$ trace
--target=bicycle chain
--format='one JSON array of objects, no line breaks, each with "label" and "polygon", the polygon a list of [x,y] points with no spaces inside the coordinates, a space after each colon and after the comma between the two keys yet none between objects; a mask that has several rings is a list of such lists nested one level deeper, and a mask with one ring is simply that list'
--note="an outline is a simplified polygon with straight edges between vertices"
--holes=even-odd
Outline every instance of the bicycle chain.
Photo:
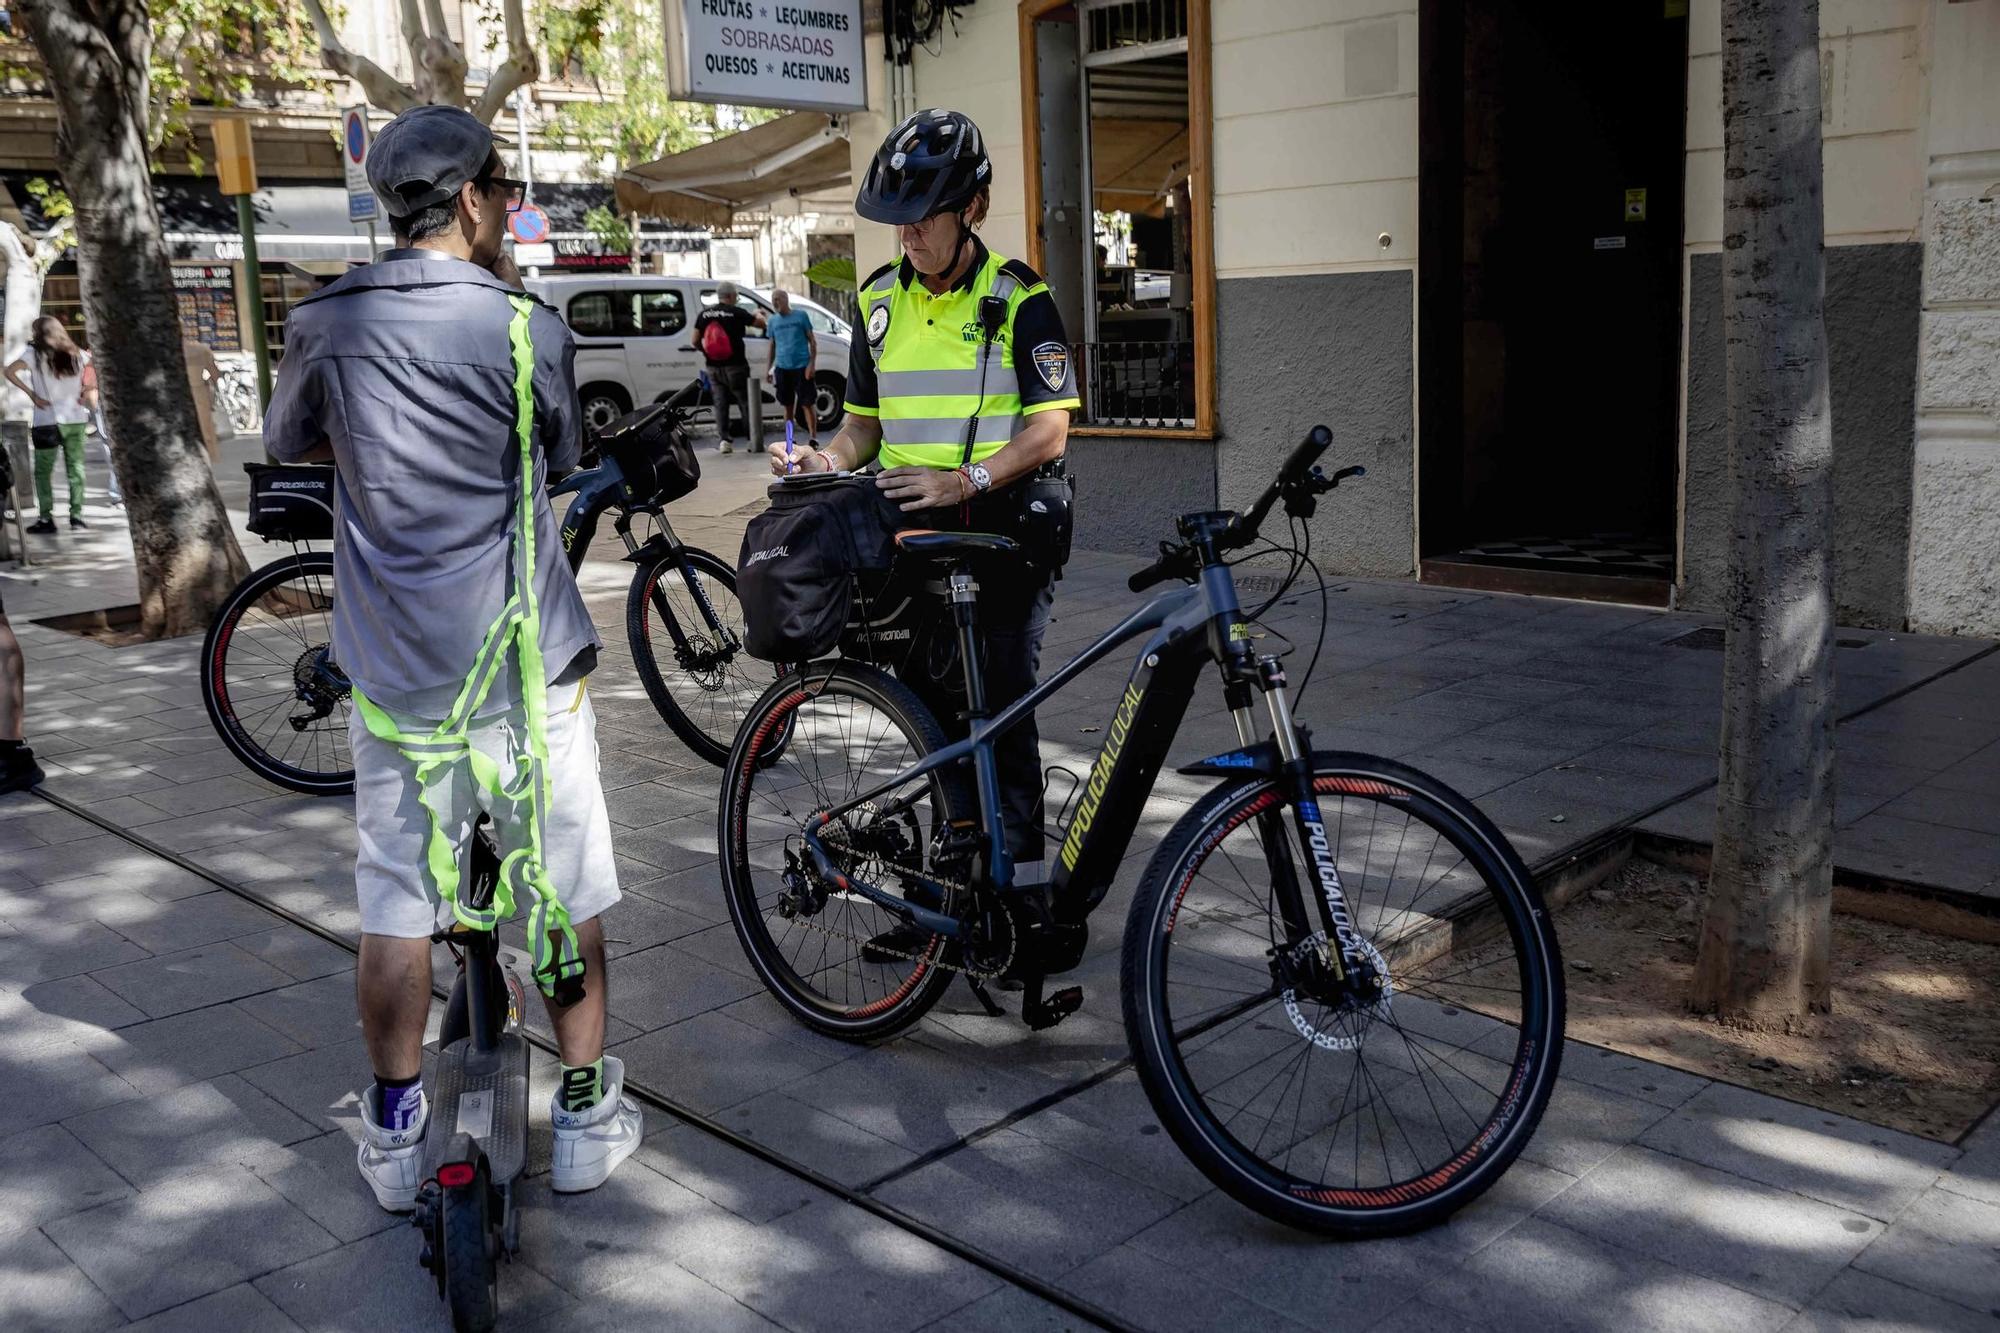
[{"label": "bicycle chain", "polygon": [[[876,952],[914,962],[925,962],[942,970],[961,974],[981,983],[1001,979],[1015,960],[1016,942],[1010,928],[1008,955],[998,968],[989,970],[944,961],[941,950],[938,958],[932,959],[926,955],[877,944],[872,946]],[[789,918],[804,928],[866,946],[871,945],[871,939],[819,923],[814,919],[801,916]],[[821,844],[865,862],[869,855],[847,845],[822,836]],[[929,875],[929,879],[945,888],[961,890],[969,899],[973,892],[970,885]]]}]

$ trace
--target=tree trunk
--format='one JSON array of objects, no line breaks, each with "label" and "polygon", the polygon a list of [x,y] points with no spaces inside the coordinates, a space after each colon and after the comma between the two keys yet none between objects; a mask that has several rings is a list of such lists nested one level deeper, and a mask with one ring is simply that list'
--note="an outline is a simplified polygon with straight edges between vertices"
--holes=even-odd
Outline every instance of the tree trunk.
[{"label": "tree trunk", "polygon": [[85,9],[73,0],[37,0],[22,6],[49,74],[58,112],[58,147],[75,215],[81,296],[116,465],[124,486],[138,581],[143,631],[150,638],[200,631],[247,569],[213,480],[189,387],[168,258],[152,186],[146,137],[148,21],[143,4],[103,0]]},{"label": "tree trunk", "polygon": [[1823,223],[1818,0],[1722,0],[1725,165],[1724,310],[1730,472],[1734,509],[1727,607],[1716,841],[1692,998],[1694,1009],[1758,1025],[1790,1028],[1828,1007],[1834,774],[1833,575],[1830,538],[1832,452],[1823,305]]}]

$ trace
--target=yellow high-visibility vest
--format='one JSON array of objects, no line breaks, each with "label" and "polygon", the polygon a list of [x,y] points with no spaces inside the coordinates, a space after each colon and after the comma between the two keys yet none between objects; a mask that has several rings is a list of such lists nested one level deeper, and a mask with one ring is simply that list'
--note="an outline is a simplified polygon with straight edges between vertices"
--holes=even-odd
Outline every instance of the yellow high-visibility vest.
[{"label": "yellow high-visibility vest", "polygon": [[[882,443],[878,458],[884,468],[911,465],[953,469],[963,464],[967,421],[978,416],[970,462],[982,461],[1001,449],[1023,426],[1026,414],[1080,406],[1075,396],[1024,406],[1017,377],[1013,318],[1023,302],[1048,290],[1044,281],[1023,281],[1024,268],[988,251],[970,279],[934,296],[913,276],[905,283],[906,264],[891,265],[858,292],[859,319],[856,337],[865,338],[876,369],[877,405],[847,404],[846,411],[880,418]],[[989,295],[1007,302],[1006,318],[989,344],[979,321],[980,302]]]}]

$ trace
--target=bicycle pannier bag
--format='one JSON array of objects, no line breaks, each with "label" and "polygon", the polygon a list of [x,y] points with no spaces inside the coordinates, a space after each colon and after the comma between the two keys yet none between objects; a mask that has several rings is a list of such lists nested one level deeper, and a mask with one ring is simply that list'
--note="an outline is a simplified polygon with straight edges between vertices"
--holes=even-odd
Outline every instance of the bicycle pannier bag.
[{"label": "bicycle pannier bag", "polygon": [[249,531],[266,539],[296,542],[333,540],[334,532],[334,482],[337,470],[329,465],[282,465],[246,463],[244,468],[250,477]]},{"label": "bicycle pannier bag", "polygon": [[601,456],[614,462],[622,473],[621,499],[627,507],[649,507],[663,505],[691,493],[700,482],[700,466],[691,441],[678,414],[662,404],[653,404],[619,418],[597,437],[596,444]]},{"label": "bicycle pannier bag", "polygon": [[888,569],[894,550],[894,519],[871,479],[822,475],[784,480],[769,487],[770,507],[748,524],[739,560],[737,593],[745,619],[745,648],[755,657],[783,664],[803,663],[830,654],[839,642],[850,612],[855,574]]}]

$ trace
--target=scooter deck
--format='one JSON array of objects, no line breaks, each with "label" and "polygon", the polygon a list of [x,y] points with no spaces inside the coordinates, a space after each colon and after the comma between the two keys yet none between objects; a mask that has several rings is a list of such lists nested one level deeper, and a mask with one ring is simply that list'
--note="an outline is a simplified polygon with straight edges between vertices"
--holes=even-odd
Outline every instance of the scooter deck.
[{"label": "scooter deck", "polygon": [[525,1170],[529,1074],[528,1045],[519,1032],[505,1033],[495,1050],[483,1053],[473,1050],[469,1037],[455,1042],[440,1053],[433,1099],[432,1123],[427,1133],[424,1178],[434,1178],[447,1144],[458,1131],[468,1132],[479,1143],[487,1158],[493,1182],[504,1185]]}]

